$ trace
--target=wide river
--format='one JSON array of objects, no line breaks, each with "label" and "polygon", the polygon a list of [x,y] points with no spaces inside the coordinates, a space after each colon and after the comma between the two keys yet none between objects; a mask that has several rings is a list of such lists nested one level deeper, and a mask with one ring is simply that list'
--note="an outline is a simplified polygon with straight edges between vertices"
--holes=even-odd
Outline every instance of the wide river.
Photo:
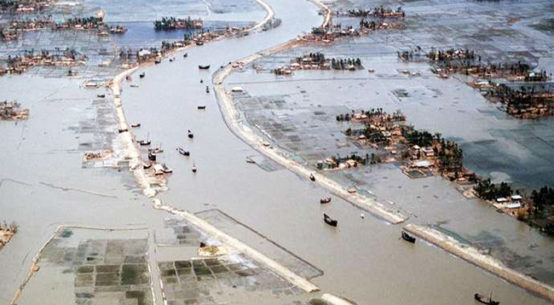
[{"label": "wide river", "polygon": [[[278,28],[237,39],[223,40],[188,50],[188,56],[185,60],[181,53],[176,54],[176,61],[139,69],[146,72],[146,79],[135,78],[138,89],[123,83],[122,99],[128,122],[141,122],[142,128],[134,130],[138,139],[149,137],[154,144],[161,144],[166,152],[158,157],[175,171],[169,178],[168,191],[158,195],[167,204],[194,212],[215,208],[219,209],[252,228],[324,271],[324,275],[311,280],[324,291],[344,296],[361,304],[473,304],[473,293],[493,291],[502,304],[549,304],[543,300],[425,242],[412,245],[399,240],[401,226],[389,225],[374,217],[361,218],[359,209],[334,196],[332,205],[322,208],[318,199],[326,195],[324,190],[284,169],[266,170],[245,162],[245,156],[262,157],[230,132],[223,120],[213,93],[207,94],[205,89],[217,67],[291,39],[322,23],[316,5],[300,0],[267,0],[283,23]],[[149,199],[141,195],[128,172],[108,169],[81,169],[82,147],[97,149],[110,143],[115,125],[110,102],[92,102],[93,97],[102,90],[90,91],[80,88],[77,81],[44,78],[36,76],[0,77],[0,86],[8,99],[17,99],[31,109],[31,118],[28,122],[0,124],[3,154],[0,160],[0,220],[15,221],[21,226],[17,237],[0,252],[0,303],[7,303],[27,273],[32,257],[60,223],[120,226],[132,224],[146,226],[153,230],[163,227],[164,212],[152,210]],[[339,227],[333,230],[320,220],[323,210],[339,220]],[[191,150],[191,157],[187,160],[175,152],[177,145]],[[256,249],[256,245],[246,236],[234,236]],[[211,64],[211,71],[198,70],[197,65]],[[195,133],[194,139],[190,140],[185,136],[188,128]],[[190,171],[193,161],[199,169],[196,176]],[[498,224],[516,229],[512,221]],[[197,105],[207,105],[206,111],[197,111]],[[255,299],[250,304],[259,304]]]}]

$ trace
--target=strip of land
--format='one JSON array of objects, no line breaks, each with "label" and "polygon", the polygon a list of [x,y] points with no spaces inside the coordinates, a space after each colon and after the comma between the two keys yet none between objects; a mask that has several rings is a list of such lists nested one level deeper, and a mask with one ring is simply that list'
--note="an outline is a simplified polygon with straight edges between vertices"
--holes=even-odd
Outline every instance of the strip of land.
[{"label": "strip of land", "polygon": [[[395,224],[404,222],[407,218],[399,212],[386,207],[382,204],[363,195],[350,192],[337,182],[318,173],[314,173],[311,169],[304,165],[291,160],[287,156],[289,153],[278,148],[268,146],[265,140],[254,132],[251,128],[246,125],[236,107],[230,94],[226,92],[223,83],[225,79],[233,70],[232,64],[227,66],[219,70],[214,74],[213,81],[216,94],[218,98],[221,111],[226,122],[231,131],[248,144],[266,156],[299,175],[308,178],[312,174],[315,178],[315,182],[334,194],[367,211],[384,219],[388,222]],[[266,56],[299,46],[303,43],[300,39],[294,39],[261,52],[260,52],[239,60],[243,64],[247,64]],[[331,14],[331,10],[324,4],[319,1],[315,0],[313,1],[325,11],[325,18],[322,26],[324,27],[330,22]]]},{"label": "strip of land", "polygon": [[412,224],[407,224],[404,229],[409,232],[447,251],[492,273],[514,284],[539,295],[551,301],[554,301],[554,288],[516,271],[506,266],[501,262],[489,255],[480,253],[478,249],[462,243],[449,236],[431,228]]}]

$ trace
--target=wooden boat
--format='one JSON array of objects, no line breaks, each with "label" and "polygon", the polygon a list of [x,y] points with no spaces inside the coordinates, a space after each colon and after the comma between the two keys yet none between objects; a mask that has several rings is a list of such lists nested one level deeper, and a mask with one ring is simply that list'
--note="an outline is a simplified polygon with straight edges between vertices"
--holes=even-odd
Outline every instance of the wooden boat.
[{"label": "wooden boat", "polygon": [[154,62],[156,64],[160,64],[162,62],[162,58],[161,57],[157,57]]},{"label": "wooden boat", "polygon": [[156,161],[156,155],[151,153],[148,153],[148,159],[151,161]]},{"label": "wooden boat", "polygon": [[497,301],[492,300],[492,292],[491,294],[488,299],[488,300],[483,296],[478,293],[475,293],[474,295],[474,299],[478,302],[483,304],[494,305],[499,305],[500,303],[501,302]]},{"label": "wooden boat", "polygon": [[321,198],[320,201],[321,204],[326,204],[330,202],[331,202],[331,197],[327,197],[325,198]]},{"label": "wooden boat", "polygon": [[136,84],[131,84],[130,87],[134,88],[138,88],[139,86]]},{"label": "wooden boat", "polygon": [[314,175],[312,174],[311,173],[309,178],[311,181],[315,181],[316,180]]},{"label": "wooden boat", "polygon": [[174,60],[175,59],[171,58],[170,57],[169,62],[173,62]]},{"label": "wooden boat", "polygon": [[196,45],[198,46],[202,46],[204,43],[205,42],[198,40],[200,41],[196,41]]},{"label": "wooden boat", "polygon": [[143,168],[146,169],[150,168],[152,165],[152,163],[150,162],[146,163],[143,163]]},{"label": "wooden boat", "polygon": [[182,55],[184,56],[182,57],[187,58],[188,57],[188,53],[186,53]]},{"label": "wooden boat", "polygon": [[206,86],[206,93],[210,93],[209,86]]},{"label": "wooden boat", "polygon": [[195,164],[193,164],[192,168],[192,172],[195,173],[197,172],[197,168]]},{"label": "wooden boat", "polygon": [[126,132],[129,130],[126,128],[121,128],[117,130],[119,131],[117,132],[122,133]]},{"label": "wooden boat", "polygon": [[149,148],[148,151],[149,153],[154,154],[158,154],[163,153],[163,149],[159,148],[160,147],[157,147],[153,148]]},{"label": "wooden boat", "polygon": [[145,72],[141,73],[139,76],[140,78],[144,78],[145,76]]},{"label": "wooden boat", "polygon": [[200,110],[205,110],[206,108],[206,106],[204,105],[200,106],[197,106],[197,109]]},{"label": "wooden boat", "polygon": [[246,161],[247,163],[254,164],[256,163],[252,158],[248,157],[247,156]]},{"label": "wooden boat", "polygon": [[401,235],[402,239],[411,243],[415,243],[416,239],[416,238],[411,236],[407,233],[403,231],[402,231]]},{"label": "wooden boat", "polygon": [[98,94],[97,97],[100,98],[105,98],[105,94]]},{"label": "wooden boat", "polygon": [[151,144],[151,141],[149,140],[142,140],[138,141],[139,145],[143,146],[147,146]]},{"label": "wooden boat", "polygon": [[180,154],[184,156],[190,156],[190,152],[183,149],[184,148],[179,147],[175,149],[180,153],[178,154]]},{"label": "wooden boat", "polygon": [[126,75],[125,79],[128,81],[131,81],[132,80],[130,75]]},{"label": "wooden boat", "polygon": [[210,67],[210,65],[199,65],[198,68],[202,70],[208,70]]},{"label": "wooden boat", "polygon": [[326,214],[324,212],[323,216],[324,214],[324,222],[329,225],[335,227],[337,226],[338,222],[338,221],[333,219]]},{"label": "wooden boat", "polygon": [[201,78],[200,83],[203,84],[203,80]]},{"label": "wooden boat", "polygon": [[141,126],[141,123],[137,123],[129,125],[133,128],[137,128]]},{"label": "wooden boat", "polygon": [[163,171],[164,173],[168,174],[173,172],[173,170],[171,168],[167,167],[165,163],[163,165],[162,163]]},{"label": "wooden boat", "polygon": [[188,138],[192,139],[194,136],[194,135],[189,129],[188,131]]}]

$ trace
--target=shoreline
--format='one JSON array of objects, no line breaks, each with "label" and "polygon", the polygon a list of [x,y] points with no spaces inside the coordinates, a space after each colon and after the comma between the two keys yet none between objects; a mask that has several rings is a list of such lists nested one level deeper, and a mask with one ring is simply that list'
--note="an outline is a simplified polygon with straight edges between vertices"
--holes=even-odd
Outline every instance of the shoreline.
[{"label": "shoreline", "polygon": [[[223,85],[224,79],[234,71],[230,64],[215,72],[212,80],[219,107],[225,122],[228,127],[233,133],[247,144],[262,154],[298,175],[308,178],[312,173],[316,179],[315,182],[335,195],[345,200],[362,209],[382,218],[392,224],[398,224],[407,220],[407,217],[396,211],[389,209],[379,202],[357,193],[350,193],[343,186],[331,179],[326,177],[318,172],[285,157],[288,152],[280,149],[263,145],[265,141],[263,138],[255,134],[250,127],[244,124],[240,114],[234,104],[232,96],[226,91]],[[236,61],[246,64],[250,63],[256,60],[269,55],[296,47],[304,42],[296,38],[273,47],[238,60]],[[332,12],[329,7],[324,4],[319,0],[310,0],[325,11],[325,16],[322,25],[324,27],[328,25],[331,19]]]},{"label": "shoreline", "polygon": [[480,253],[479,250],[471,246],[461,243],[453,238],[434,229],[413,224],[408,224],[403,228],[408,232],[448,252],[497,276],[515,285],[538,295],[550,301],[554,301],[554,288],[508,267],[501,262],[489,255]]}]

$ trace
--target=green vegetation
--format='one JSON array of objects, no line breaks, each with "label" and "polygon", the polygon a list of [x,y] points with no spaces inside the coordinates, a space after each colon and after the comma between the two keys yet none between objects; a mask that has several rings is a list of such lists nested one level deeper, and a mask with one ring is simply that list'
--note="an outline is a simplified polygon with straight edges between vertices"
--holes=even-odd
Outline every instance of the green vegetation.
[{"label": "green vegetation", "polygon": [[498,185],[491,183],[490,179],[485,180],[480,180],[476,187],[475,185],[475,190],[480,198],[487,200],[494,200],[497,198],[501,198],[511,196],[514,192],[510,186],[506,182],[502,182]]}]

